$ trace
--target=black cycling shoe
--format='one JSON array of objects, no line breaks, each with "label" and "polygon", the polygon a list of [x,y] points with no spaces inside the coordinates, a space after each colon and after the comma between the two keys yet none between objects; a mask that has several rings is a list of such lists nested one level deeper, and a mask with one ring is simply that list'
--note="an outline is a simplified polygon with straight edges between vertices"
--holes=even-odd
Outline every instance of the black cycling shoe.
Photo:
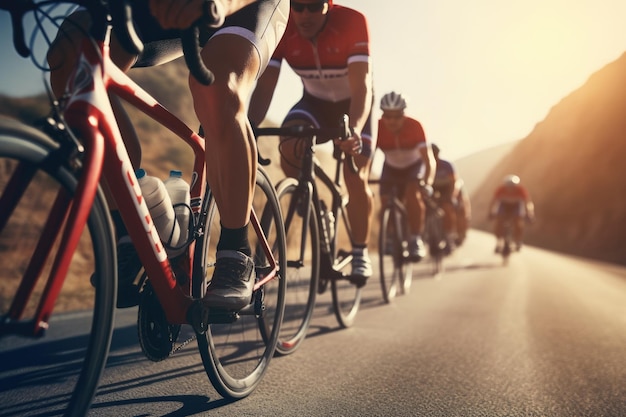
[{"label": "black cycling shoe", "polygon": [[256,276],[254,264],[252,258],[238,251],[230,250],[223,250],[217,252],[214,272],[202,302],[206,307],[229,310],[240,310],[251,303],[253,290]]}]

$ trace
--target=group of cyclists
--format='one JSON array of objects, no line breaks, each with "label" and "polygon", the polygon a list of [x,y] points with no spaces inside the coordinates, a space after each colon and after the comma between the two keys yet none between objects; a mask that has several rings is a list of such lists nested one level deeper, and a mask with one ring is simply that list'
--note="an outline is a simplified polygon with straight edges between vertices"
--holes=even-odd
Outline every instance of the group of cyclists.
[{"label": "group of cyclists", "polygon": [[[216,199],[221,216],[221,227],[215,271],[203,301],[207,306],[237,310],[249,303],[254,283],[254,272],[247,232],[257,163],[256,144],[252,128],[264,120],[274,94],[283,60],[300,77],[303,87],[302,97],[287,113],[281,125],[306,125],[318,128],[335,127],[343,114],[349,115],[351,136],[344,141],[318,137],[318,143],[331,140],[346,153],[354,157],[358,169],[356,173],[346,168],[343,173],[349,198],[347,210],[354,237],[352,271],[353,282],[363,286],[372,273],[372,265],[368,251],[369,239],[374,210],[374,195],[368,184],[373,154],[378,147],[386,156],[381,176],[381,199],[387,198],[384,180],[405,180],[403,192],[411,227],[410,256],[416,262],[426,255],[422,235],[424,220],[424,196],[436,195],[443,211],[447,247],[450,251],[464,241],[470,214],[469,199],[452,164],[440,157],[440,147],[427,141],[421,123],[406,115],[407,99],[395,92],[386,93],[380,100],[381,116],[376,136],[372,133],[373,87],[368,20],[359,11],[336,4],[331,0],[139,0],[131,2],[137,30],[145,49],[138,55],[132,55],[122,49],[112,33],[111,57],[122,70],[161,64],[181,55],[179,32],[199,20],[203,62],[216,75],[213,84],[207,87],[190,75],[189,85],[196,113],[206,140],[207,179]],[[60,96],[76,61],[72,45],[79,41],[91,24],[85,11],[78,10],[66,19],[48,54],[53,91]],[[112,213],[118,240],[118,308],[137,305],[137,288],[132,285],[141,266],[118,211],[113,208]],[[296,176],[300,167],[296,142],[283,137],[280,164],[286,176]],[[511,203],[515,198],[529,199],[527,194],[513,192],[511,186],[520,186],[519,179],[512,178],[494,200],[494,213],[512,214]],[[135,167],[140,167],[141,151],[138,140],[130,124],[119,126]],[[116,104],[114,110],[118,120],[125,121],[123,106]],[[532,215],[532,206],[525,204],[526,214]],[[518,248],[521,243],[520,230],[516,229]]]}]

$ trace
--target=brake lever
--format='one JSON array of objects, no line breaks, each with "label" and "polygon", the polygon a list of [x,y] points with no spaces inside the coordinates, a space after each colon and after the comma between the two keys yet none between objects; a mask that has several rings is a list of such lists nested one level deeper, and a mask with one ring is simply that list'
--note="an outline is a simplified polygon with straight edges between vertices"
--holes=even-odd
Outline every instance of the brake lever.
[{"label": "brake lever", "polygon": [[132,10],[128,0],[109,1],[111,17],[114,24],[115,33],[123,49],[130,54],[135,55],[139,55],[143,50],[143,44],[135,29],[132,19]]},{"label": "brake lever", "polygon": [[181,39],[184,56],[185,61],[191,73],[196,80],[202,84],[207,86],[212,84],[214,80],[214,75],[206,66],[203,61],[201,55],[201,50],[199,37],[200,33],[199,26],[203,20],[200,20],[188,29],[181,31]]},{"label": "brake lever", "polygon": [[[345,113],[342,118],[341,124],[341,128],[343,132],[340,140],[346,140],[353,135],[353,131],[349,126],[349,116]],[[335,157],[340,158],[342,153],[346,155],[347,159],[347,163],[352,173],[358,173],[358,168],[356,165],[353,155],[345,153],[339,149],[335,148],[335,152],[338,152]]]}]

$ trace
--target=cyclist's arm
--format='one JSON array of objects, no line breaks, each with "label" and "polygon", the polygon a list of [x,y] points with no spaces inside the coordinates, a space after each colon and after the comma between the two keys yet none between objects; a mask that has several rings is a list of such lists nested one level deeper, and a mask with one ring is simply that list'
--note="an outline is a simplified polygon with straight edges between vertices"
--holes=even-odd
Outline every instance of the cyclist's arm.
[{"label": "cyclist's arm", "polygon": [[280,73],[280,66],[273,65],[269,65],[258,80],[255,88],[252,94],[249,106],[248,117],[253,126],[258,126],[264,119],[270,106]]},{"label": "cyclist's arm", "polygon": [[350,120],[350,125],[356,132],[360,136],[362,130],[367,120],[371,110],[372,96],[372,82],[369,62],[353,62],[348,65],[348,77],[351,93],[350,106],[348,115]]},{"label": "cyclist's arm", "polygon": [[421,155],[422,160],[424,163],[425,170],[424,177],[426,184],[431,185],[435,182],[434,181],[436,170],[436,161],[433,154],[430,146],[420,146],[419,151]]}]

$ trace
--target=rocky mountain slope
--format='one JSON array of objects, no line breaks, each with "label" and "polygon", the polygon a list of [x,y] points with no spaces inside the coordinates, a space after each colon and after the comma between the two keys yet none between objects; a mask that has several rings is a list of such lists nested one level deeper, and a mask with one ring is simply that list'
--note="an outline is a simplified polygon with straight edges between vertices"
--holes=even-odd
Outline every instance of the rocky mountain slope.
[{"label": "rocky mountain slope", "polygon": [[626,78],[626,54],[592,75],[585,84],[555,105],[543,121],[539,122],[528,136],[520,141],[500,160],[471,195],[474,211],[473,227],[491,231],[491,226],[486,220],[487,207],[493,190],[507,173],[518,174],[529,190],[536,205],[537,222],[528,229],[526,241],[531,244],[558,251],[626,265],[626,165],[622,159],[626,154],[626,93],[622,87]]},{"label": "rocky mountain slope", "polygon": [[[626,179],[626,165],[621,159],[626,153],[626,93],[622,87],[626,76],[626,54],[592,75],[584,85],[557,103],[526,138],[456,161],[461,174],[466,180],[471,195],[473,210],[472,227],[491,231],[491,225],[487,220],[487,207],[493,190],[505,175],[511,173],[518,174],[527,186],[536,204],[537,222],[528,229],[526,241],[530,244],[558,251],[622,264],[626,264]],[[132,76],[171,111],[192,126],[197,124],[187,85],[187,71],[182,61],[178,60],[166,65],[149,69],[132,71]],[[189,170],[191,152],[175,138],[162,132],[155,122],[133,110],[130,115],[137,121],[137,129],[143,145],[143,165],[151,172],[163,178],[171,168]],[[17,99],[0,96],[0,113],[10,114],[28,121],[45,112],[47,106],[43,97]],[[278,162],[277,141],[264,139],[259,142],[263,155]],[[272,177],[277,180],[282,176],[275,162],[269,169]]]}]

